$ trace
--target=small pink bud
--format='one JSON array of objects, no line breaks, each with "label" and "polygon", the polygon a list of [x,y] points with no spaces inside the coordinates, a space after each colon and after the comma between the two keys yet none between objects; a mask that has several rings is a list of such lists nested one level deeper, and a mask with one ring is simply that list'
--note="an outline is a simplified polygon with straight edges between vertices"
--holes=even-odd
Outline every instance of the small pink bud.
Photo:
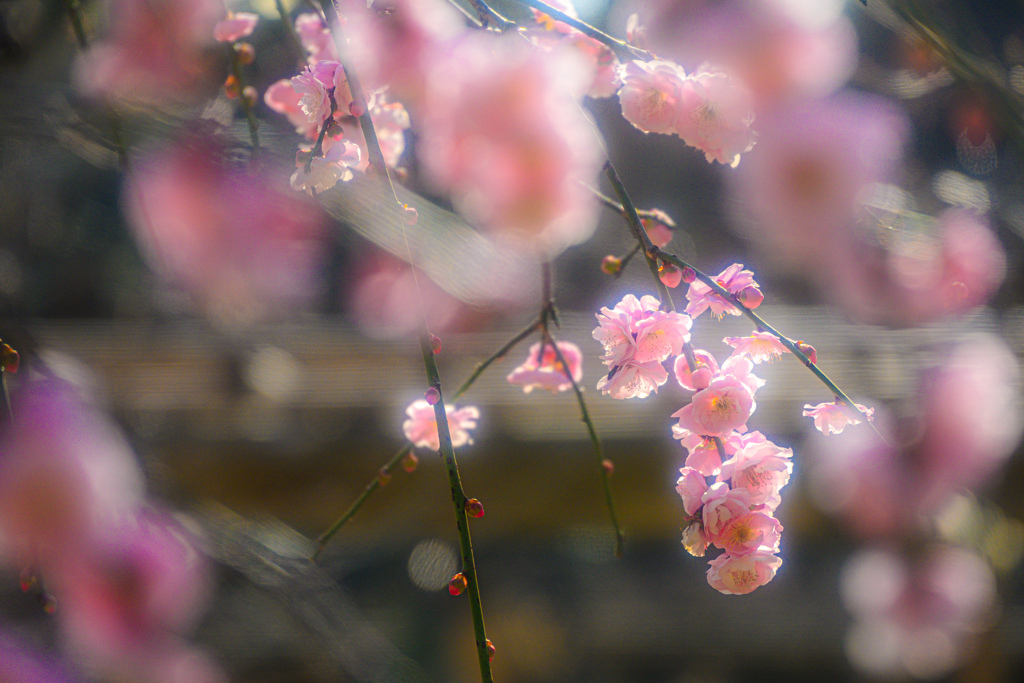
[{"label": "small pink bud", "polygon": [[682,281],[689,284],[695,281],[696,277],[696,273],[691,267],[687,266],[682,269]]},{"label": "small pink bud", "polygon": [[752,286],[748,286],[741,291],[737,297],[741,303],[749,309],[753,309],[758,307],[763,302],[764,298],[763,293],[756,287]]},{"label": "small pink bud", "polygon": [[477,499],[471,498],[465,501],[465,510],[468,516],[475,518],[480,518],[484,516],[484,509],[482,503]]},{"label": "small pink bud", "polygon": [[695,389],[699,391],[708,388],[714,376],[710,368],[701,364],[691,375],[691,381]]},{"label": "small pink bud", "polygon": [[675,266],[664,262],[659,269],[659,278],[663,284],[670,288],[675,288],[680,284],[682,277],[682,272]]},{"label": "small pink bud", "polygon": [[239,82],[237,78],[233,75],[229,75],[223,84],[223,88],[226,96],[230,99],[234,99],[238,97],[240,93]]},{"label": "small pink bud", "polygon": [[603,459],[601,465],[605,472],[608,477],[611,477],[614,473],[615,468],[613,462],[609,459]]},{"label": "small pink bud", "polygon": [[353,100],[349,105],[349,113],[353,116],[357,118],[361,116],[366,113],[366,103],[362,100]]},{"label": "small pink bud", "polygon": [[384,486],[388,484],[391,479],[391,475],[387,468],[382,467],[378,473],[377,480],[380,486]]},{"label": "small pink bud", "polygon": [[407,225],[414,225],[418,220],[418,212],[416,208],[412,207],[407,204],[403,204],[404,216],[404,220]]},{"label": "small pink bud", "polygon": [[622,269],[622,263],[621,259],[613,255],[607,255],[602,259],[601,268],[602,272],[609,275],[615,275]]},{"label": "small pink bud", "polygon": [[431,333],[430,338],[430,342],[432,351],[435,355],[440,353],[442,346],[442,340],[437,336]]},{"label": "small pink bud", "polygon": [[410,473],[416,470],[419,461],[417,456],[410,452],[402,460],[402,467],[406,472]]},{"label": "small pink bud", "polygon": [[496,653],[496,649],[494,645],[490,639],[486,639],[485,644],[488,655],[489,661],[493,661],[493,659]]},{"label": "small pink bud", "polygon": [[236,52],[239,63],[245,65],[252,64],[255,58],[255,48],[249,43],[243,42],[235,44],[234,48]]},{"label": "small pink bud", "polygon": [[247,86],[242,91],[242,97],[246,106],[250,108],[254,107],[258,98],[258,92],[256,88],[252,86]]},{"label": "small pink bud", "polygon": [[431,386],[425,391],[424,397],[426,401],[429,405],[435,405],[439,402],[441,398],[440,391],[435,387]]},{"label": "small pink bud", "polygon": [[20,362],[20,358],[18,352],[4,342],[0,345],[0,371],[16,374],[19,368]]},{"label": "small pink bud", "polygon": [[448,586],[449,593],[454,596],[460,595],[462,593],[467,589],[468,583],[465,576],[461,572],[454,575],[449,581]]},{"label": "small pink bud", "polygon": [[813,346],[802,341],[796,341],[795,344],[798,349],[809,359],[812,364],[817,364],[817,359],[816,350]]}]

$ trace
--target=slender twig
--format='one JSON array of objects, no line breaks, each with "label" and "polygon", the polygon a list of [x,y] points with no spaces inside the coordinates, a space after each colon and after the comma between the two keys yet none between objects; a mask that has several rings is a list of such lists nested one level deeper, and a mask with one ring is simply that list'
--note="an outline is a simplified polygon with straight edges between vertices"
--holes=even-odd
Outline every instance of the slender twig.
[{"label": "slender twig", "polygon": [[258,132],[258,124],[255,117],[252,103],[249,102],[245,94],[246,83],[239,54],[234,44],[228,46],[233,74],[237,82],[238,92],[238,98],[240,101],[247,121],[251,139],[253,146],[253,153],[256,154],[260,148],[260,142]]},{"label": "slender twig", "polygon": [[492,27],[502,31],[517,28],[517,24],[511,21],[499,13],[482,0],[468,0],[474,9],[478,16],[481,23],[486,27]]},{"label": "slender twig", "polygon": [[452,400],[458,400],[470,387],[483,372],[494,362],[502,358],[514,347],[539,329],[541,324],[539,319],[533,321],[524,328],[489,357],[477,365],[471,374],[452,396]]},{"label": "slender twig", "polygon": [[316,550],[311,559],[316,560],[329,541],[340,529],[346,523],[351,519],[375,490],[381,486],[381,478],[388,475],[411,451],[414,445],[408,441],[380,470],[377,476],[369,482],[359,496],[336,522],[318,538]]},{"label": "slender twig", "polygon": [[720,458],[723,463],[729,459],[729,455],[726,451],[723,439],[719,436],[713,437]]},{"label": "slender twig", "polygon": [[647,263],[658,288],[662,302],[668,306],[670,311],[676,311],[675,306],[668,288],[662,281],[658,272],[658,267],[655,257],[651,255],[650,247],[653,246],[642,223],[635,206],[621,181],[610,160],[605,161],[604,170],[620,199],[623,214],[629,227],[635,238],[643,247]]},{"label": "slender twig", "polygon": [[[538,357],[538,361],[544,352],[543,344],[550,344],[566,378],[570,381],[579,405],[582,421],[586,426],[593,448],[596,462],[601,473],[604,495],[616,540],[614,553],[616,557],[621,557],[624,553],[625,535],[618,519],[612,495],[610,480],[611,474],[605,465],[603,446],[589,412],[581,389],[573,376],[568,363],[557,343],[557,341],[550,332],[548,322],[550,315],[546,313],[554,310],[554,301],[549,297],[541,316],[543,341]],[[546,284],[552,281],[550,264],[545,263],[544,276]],[[550,291],[550,283],[546,285],[546,291]]]},{"label": "slender twig", "polygon": [[517,0],[521,3],[538,10],[574,28],[588,36],[608,46],[622,59],[640,59],[646,61],[657,59],[656,55],[650,52],[613,37],[588,24],[557,9],[540,0]]},{"label": "slender twig", "polygon": [[474,556],[466,509],[467,498],[464,492],[452,443],[440,379],[429,337],[424,323],[420,336],[420,346],[429,385],[438,388],[438,400],[434,407],[440,445],[440,452],[447,470],[459,537],[462,560],[462,573],[466,580],[470,601],[481,678],[483,683],[492,683],[489,653]]},{"label": "slender twig", "polygon": [[[666,213],[656,209],[643,209],[637,208],[636,211],[638,216],[642,219],[646,218],[657,220],[673,230],[677,229],[676,225]],[[609,208],[615,211],[628,219],[627,212],[620,203],[585,183],[580,183],[589,189],[599,201]]]}]

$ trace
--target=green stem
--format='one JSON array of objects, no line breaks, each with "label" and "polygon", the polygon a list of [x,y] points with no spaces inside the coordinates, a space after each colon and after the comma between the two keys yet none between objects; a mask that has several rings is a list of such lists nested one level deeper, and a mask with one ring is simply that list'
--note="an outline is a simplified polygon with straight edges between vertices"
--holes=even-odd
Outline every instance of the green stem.
[{"label": "green stem", "polygon": [[495,361],[502,358],[518,344],[538,330],[540,326],[539,321],[534,321],[525,327],[505,344],[485,360],[478,364],[472,373],[456,391],[453,395],[452,400],[458,400],[470,387],[483,372]]},{"label": "green stem", "polygon": [[258,124],[255,118],[252,105],[248,101],[245,96],[245,91],[246,83],[238,53],[233,44],[229,46],[232,71],[238,84],[239,92],[238,97],[241,102],[242,106],[247,122],[253,146],[253,153],[256,154],[260,147],[260,142],[258,132]]},{"label": "green stem", "polygon": [[642,245],[648,266],[659,290],[662,302],[668,305],[670,311],[675,311],[676,309],[670,293],[666,285],[661,281],[656,260],[651,251],[653,246],[643,226],[637,210],[610,160],[605,160],[604,170],[621,202],[622,212],[630,229],[638,243]]},{"label": "green stem", "polygon": [[588,36],[608,46],[622,59],[628,60],[639,59],[646,61],[657,59],[654,54],[646,50],[633,46],[626,42],[615,38],[576,18],[572,17],[540,0],[517,0],[521,3],[538,10],[574,28]]},{"label": "green stem", "polygon": [[441,455],[447,471],[454,509],[462,559],[462,571],[467,583],[482,683],[493,682],[490,666],[490,656],[487,646],[487,640],[472,543],[465,506],[467,499],[463,489],[450,434],[440,378],[431,346],[429,335],[424,324],[420,334],[420,346],[429,385],[438,388],[439,400],[434,406],[435,418],[437,424]]}]

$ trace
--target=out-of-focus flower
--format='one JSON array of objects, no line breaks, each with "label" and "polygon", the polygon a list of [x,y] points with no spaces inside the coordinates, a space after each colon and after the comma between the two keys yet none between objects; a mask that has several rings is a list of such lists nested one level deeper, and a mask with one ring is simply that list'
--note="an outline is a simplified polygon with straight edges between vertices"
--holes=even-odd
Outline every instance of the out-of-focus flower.
[{"label": "out-of-focus flower", "polygon": [[[564,23],[553,18],[539,10],[532,9],[536,24],[525,32],[535,44],[546,49],[554,49],[561,46],[569,47],[585,61],[592,76],[590,85],[587,89],[587,95],[597,98],[610,97],[622,86],[619,77],[619,62],[614,52],[607,46]],[[571,2],[561,2],[558,9],[573,17],[579,17]]]},{"label": "out-of-focus flower", "polygon": [[575,61],[559,53],[540,53],[518,37],[475,33],[453,45],[447,56],[434,62],[420,125],[421,157],[429,180],[440,190],[449,192],[460,212],[506,242],[528,253],[548,259],[592,235],[596,219],[594,198],[582,184],[596,175],[601,165],[592,127],[575,100],[583,91]]},{"label": "out-of-focus flower", "polygon": [[660,248],[666,247],[672,239],[673,235],[672,229],[676,225],[669,216],[660,210],[655,209],[652,216],[641,218],[641,222],[649,238],[654,245]]},{"label": "out-of-focus flower", "polygon": [[364,259],[364,267],[357,273],[355,287],[348,302],[344,302],[361,333],[375,339],[392,339],[409,338],[419,327],[422,315],[426,314],[430,329],[439,333],[452,327],[458,321],[464,304],[420,272],[418,278],[406,264],[389,257]]},{"label": "out-of-focus flower", "polygon": [[227,17],[217,22],[214,28],[214,37],[217,41],[226,42],[234,42],[241,38],[252,34],[259,19],[259,15],[251,13],[242,12],[236,13],[229,12]]},{"label": "out-of-focus flower", "polygon": [[264,95],[264,101],[270,109],[287,117],[290,123],[296,127],[296,132],[311,140],[315,139],[323,120],[312,122],[300,106],[301,95],[296,91],[292,79],[282,79],[269,86]]},{"label": "out-of-focus flower", "polygon": [[353,174],[352,169],[359,165],[361,153],[359,147],[347,140],[343,139],[334,143],[322,157],[315,157],[311,160],[309,172],[306,171],[305,162],[298,162],[298,167],[291,177],[290,185],[295,191],[323,192],[333,187],[339,180],[344,181],[352,180]]},{"label": "out-of-focus flower", "polygon": [[782,563],[782,559],[767,550],[758,550],[750,554],[736,557],[726,552],[709,562],[710,568],[707,575],[708,583],[714,588],[725,594],[740,595],[747,594],[771,581]]},{"label": "out-of-focus flower", "polygon": [[110,31],[101,41],[94,43],[80,58],[75,68],[77,84],[88,94],[140,102],[159,102],[167,99],[196,97],[197,86],[203,82],[212,63],[208,50],[213,44],[213,27],[224,12],[223,4],[215,0],[182,0],[178,2],[164,2],[160,0],[114,0],[109,7]]},{"label": "out-of-focus flower", "polygon": [[276,190],[277,182],[241,170],[234,173],[225,162],[225,151],[218,143],[204,139],[188,139],[135,161],[123,193],[127,213],[142,252],[153,268],[165,278],[188,292],[214,319],[234,325],[290,311],[310,300],[316,292],[320,265],[323,218],[316,208]]},{"label": "out-of-focus flower", "polygon": [[[710,307],[713,315],[720,317],[725,314],[736,315],[741,315],[740,311],[730,302],[712,290],[710,286],[699,280],[694,280],[690,285],[687,294],[688,304],[685,312],[694,319]],[[759,289],[759,285],[754,281],[752,271],[743,270],[743,264],[732,264],[721,273],[714,278],[716,282],[732,294],[738,296],[748,288]]]},{"label": "out-of-focus flower", "polygon": [[33,653],[14,638],[6,633],[0,632],[0,681],[15,683],[71,683],[73,679],[52,662],[48,662]]},{"label": "out-of-focus flower", "polygon": [[740,381],[730,376],[721,376],[714,379],[707,388],[695,393],[690,403],[671,416],[677,418],[680,427],[704,436],[725,436],[734,430],[745,431],[747,422],[755,407],[753,396],[748,388]]},{"label": "out-of-focus flower", "polygon": [[142,475],[130,447],[113,424],[74,395],[71,387],[57,380],[28,385],[11,398],[18,419],[6,426],[0,458],[0,531],[14,557],[4,559],[26,566],[39,564],[47,568],[64,555],[80,551],[98,531],[132,513],[141,505],[144,493]]},{"label": "out-of-focus flower", "polygon": [[874,412],[874,408],[868,408],[860,404],[854,404],[861,412],[856,414],[838,400],[830,403],[823,403],[813,406],[806,404],[803,411],[803,416],[813,418],[815,428],[826,435],[841,433],[847,425],[862,423],[862,416],[866,415],[867,419],[871,420]]},{"label": "out-of-focus flower", "polygon": [[[418,447],[424,447],[435,451],[440,448],[440,444],[434,408],[422,399],[417,399],[405,410],[408,417],[403,424],[403,431],[407,439]],[[479,412],[476,407],[468,406],[457,409],[452,405],[445,405],[453,448],[473,443],[468,430],[476,428]]]},{"label": "out-of-focus flower", "polygon": [[874,676],[895,677],[909,675],[920,680],[935,680],[949,675],[972,653],[980,633],[990,626],[995,616],[996,584],[992,571],[982,558],[966,550],[933,545],[920,553],[916,559],[908,561],[889,551],[867,550],[855,555],[844,568],[840,579],[842,599],[855,620],[846,638],[846,652],[855,668]]},{"label": "out-of-focus flower", "polygon": [[[338,61],[338,56],[330,32],[319,15],[315,13],[302,13],[295,17],[295,29],[303,46],[309,54],[308,59],[311,65],[323,60],[329,60]],[[339,16],[339,20],[345,25],[344,17]]]},{"label": "out-of-focus flower", "polygon": [[714,161],[734,167],[739,164],[741,154],[750,151],[754,146],[756,135],[751,127],[754,118],[751,97],[748,91],[727,74],[704,66],[684,81],[681,91],[674,127],[677,134],[689,145],[703,151],[708,162]]},{"label": "out-of-focus flower", "polygon": [[522,386],[525,393],[529,393],[535,388],[545,389],[553,393],[564,391],[572,387],[569,376],[578,383],[582,380],[582,354],[578,346],[570,342],[559,341],[557,345],[568,366],[568,371],[558,359],[554,349],[548,344],[544,344],[543,357],[539,359],[541,343],[536,343],[531,346],[525,361],[508,375],[507,381],[512,384]]},{"label": "out-of-focus flower", "polygon": [[759,112],[789,100],[823,97],[839,89],[854,72],[857,64],[857,40],[852,24],[842,13],[844,0],[730,0],[710,6],[686,0],[657,0],[645,4],[645,35],[655,51],[691,67],[707,61],[738,77],[754,94]]},{"label": "out-of-focus flower", "polygon": [[670,134],[676,132],[676,124],[680,112],[686,75],[681,66],[671,62],[659,60],[648,62],[633,60],[621,66],[620,75],[623,84],[618,94],[624,118],[641,131]]},{"label": "out-of-focus flower", "polygon": [[[410,128],[409,114],[402,103],[389,101],[389,92],[379,91],[372,96],[369,106],[369,110],[384,160],[389,167],[396,167],[405,149],[405,131]],[[365,171],[369,161],[365,140],[358,120],[351,117],[343,117],[340,121],[345,137],[359,146],[362,153],[358,170]]]},{"label": "out-of-focus flower", "polygon": [[756,331],[747,337],[728,337],[724,339],[725,343],[733,347],[735,356],[745,356],[755,363],[770,362],[780,357],[785,353],[790,353],[789,349],[782,344],[778,337],[770,333]]}]

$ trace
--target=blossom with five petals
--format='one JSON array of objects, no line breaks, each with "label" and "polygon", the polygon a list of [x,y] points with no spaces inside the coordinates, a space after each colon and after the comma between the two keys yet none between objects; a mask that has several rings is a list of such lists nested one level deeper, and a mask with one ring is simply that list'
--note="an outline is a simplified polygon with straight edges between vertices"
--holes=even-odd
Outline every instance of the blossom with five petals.
[{"label": "blossom with five petals", "polygon": [[747,594],[772,580],[783,561],[769,550],[759,549],[751,554],[740,556],[734,556],[729,553],[724,553],[709,562],[710,568],[707,575],[709,585],[723,593],[735,595]]},{"label": "blossom with five petals", "polygon": [[[715,317],[720,317],[725,314],[740,315],[740,311],[732,303],[713,291],[710,286],[697,279],[691,283],[687,293],[688,305],[684,311],[694,319],[709,308]],[[731,265],[713,279],[731,294],[741,297],[756,299],[754,292],[743,294],[748,288],[760,293],[759,285],[754,281],[752,271],[743,270],[743,265],[737,263]],[[747,304],[748,308],[757,307]]]},{"label": "blossom with five petals", "polygon": [[847,425],[862,423],[862,416],[866,416],[868,420],[872,420],[874,408],[868,408],[859,404],[855,404],[860,413],[856,415],[848,407],[837,400],[831,403],[822,403],[815,406],[804,404],[803,416],[813,418],[815,427],[825,435],[841,433]]},{"label": "blossom with five petals", "polygon": [[[436,450],[440,449],[440,444],[434,408],[423,399],[418,399],[408,406],[406,413],[408,417],[403,424],[403,431],[407,439],[416,446]],[[476,428],[480,410],[473,406],[467,406],[457,409],[451,405],[445,405],[453,448],[473,443],[469,430]]]}]

